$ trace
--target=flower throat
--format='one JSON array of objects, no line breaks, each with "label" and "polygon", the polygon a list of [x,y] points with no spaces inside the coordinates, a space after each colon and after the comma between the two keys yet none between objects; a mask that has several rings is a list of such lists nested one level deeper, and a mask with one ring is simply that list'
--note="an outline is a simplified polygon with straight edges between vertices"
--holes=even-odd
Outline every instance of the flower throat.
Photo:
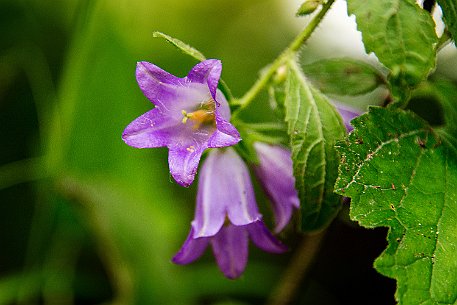
[{"label": "flower throat", "polygon": [[215,127],[215,101],[211,98],[206,101],[201,103],[197,111],[189,112],[185,110],[181,110],[183,117],[181,122],[185,125],[189,119],[194,123],[193,128],[198,130],[202,126],[211,126]]}]

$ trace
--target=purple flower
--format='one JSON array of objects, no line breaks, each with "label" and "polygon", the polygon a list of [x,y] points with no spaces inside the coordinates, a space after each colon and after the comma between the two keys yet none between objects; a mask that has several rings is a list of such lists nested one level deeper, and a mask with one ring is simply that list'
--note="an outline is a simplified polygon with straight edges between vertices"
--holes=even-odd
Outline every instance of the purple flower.
[{"label": "purple flower", "polygon": [[192,224],[190,232],[184,244],[180,250],[173,258],[173,262],[179,264],[187,264],[193,262],[201,256],[210,243],[218,265],[225,276],[232,279],[240,276],[246,267],[248,256],[248,242],[249,238],[256,246],[265,251],[275,253],[283,253],[287,248],[270,233],[264,224],[258,211],[253,188],[246,165],[233,149],[211,151],[203,166],[200,175],[199,180],[195,218]]},{"label": "purple flower", "polygon": [[139,148],[168,147],[169,151],[168,160],[171,174],[178,183],[183,186],[188,186],[193,182],[202,153],[207,148],[216,148],[234,145],[240,141],[240,135],[233,125],[229,124],[230,116],[230,110],[224,95],[217,88],[222,68],[221,61],[213,59],[202,62],[193,67],[186,77],[179,78],[148,62],[141,62],[137,64],[136,75],[137,81],[145,96],[154,104],[155,108],[140,116],[127,126],[123,134],[123,139],[128,145]]},{"label": "purple flower", "polygon": [[247,167],[243,161],[233,149],[227,149],[225,150],[211,151],[204,163],[202,167],[199,179],[195,219],[192,223],[195,238],[213,236],[220,230],[227,218],[232,223],[237,226],[245,225],[261,219],[261,216],[258,210],[252,185]]},{"label": "purple flower", "polygon": [[270,199],[271,200],[276,223],[275,232],[280,232],[289,222],[291,218],[293,209],[299,209],[300,203],[297,192],[295,188],[295,179],[293,175],[293,166],[290,151],[280,146],[267,144],[260,142],[255,142],[254,145],[259,160],[259,164],[255,166],[254,170],[263,188]]},{"label": "purple flower", "polygon": [[352,131],[353,129],[352,124],[351,126],[350,121],[356,117],[361,115],[363,113],[362,112],[351,107],[337,102],[333,102],[333,106],[334,105],[341,116],[348,132]]}]

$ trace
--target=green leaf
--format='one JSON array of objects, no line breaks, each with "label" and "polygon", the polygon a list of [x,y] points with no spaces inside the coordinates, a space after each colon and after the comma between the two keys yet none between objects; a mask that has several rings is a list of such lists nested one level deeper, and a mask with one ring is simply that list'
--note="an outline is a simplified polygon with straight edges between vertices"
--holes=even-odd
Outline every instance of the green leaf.
[{"label": "green leaf", "polygon": [[[443,79],[424,82],[413,91],[411,101],[407,106],[433,126],[436,132],[440,134],[441,138],[446,141],[457,149],[457,127],[455,123],[457,120],[457,102],[455,98],[457,95],[457,86],[451,82]],[[430,111],[430,109],[434,109],[434,111]]]},{"label": "green leaf", "polygon": [[178,39],[172,37],[168,35],[157,31],[153,33],[153,37],[157,37],[165,39],[165,40],[173,45],[184,53],[191,56],[199,61],[204,61],[206,58],[201,52],[187,44]]},{"label": "green leaf", "polygon": [[[407,109],[412,111],[419,116],[425,120],[434,128],[443,126],[445,122],[442,104],[438,95],[437,88],[429,81],[423,82],[416,88],[411,92],[411,97],[408,103]],[[430,111],[432,109],[435,111]]]},{"label": "green leaf", "polygon": [[345,134],[345,128],[338,113],[324,95],[310,85],[300,69],[296,61],[290,60],[287,64],[289,69],[284,84],[283,94],[285,111],[285,120],[288,126],[296,184],[301,203],[301,230],[306,231],[312,231],[322,229],[334,218],[341,206],[341,199],[332,191],[336,179],[339,160],[334,146],[337,139],[342,139]]},{"label": "green leaf", "polygon": [[435,65],[437,37],[435,33],[435,25],[429,13],[420,8],[413,0],[390,0],[380,1],[348,0],[348,13],[356,15],[357,27],[361,32],[366,51],[375,53],[380,62],[390,70],[390,83],[393,95],[398,99],[403,100],[408,98],[408,87],[413,87],[426,78]]},{"label": "green leaf", "polygon": [[375,262],[375,268],[382,274],[397,280],[396,298],[399,304],[455,304],[457,299],[457,228],[457,156],[451,148],[439,139],[427,123],[412,113],[397,109],[371,108],[368,113],[352,121],[355,128],[346,141],[341,143],[338,149],[342,156],[338,179],[335,186],[337,193],[352,198],[350,218],[369,228],[380,227],[389,227],[387,248]]},{"label": "green leaf", "polygon": [[445,125],[445,131],[450,134],[457,139],[457,124],[456,126],[457,118],[457,103],[456,99],[457,93],[457,87],[453,82],[443,80],[439,80],[432,84],[434,91],[443,109]]},{"label": "green leaf", "polygon": [[443,13],[443,19],[454,40],[454,42],[457,36],[457,3],[453,0],[437,0],[437,1],[441,8]]},{"label": "green leaf", "polygon": [[336,58],[332,59],[323,59],[304,66],[303,69],[305,73],[317,88],[324,93],[345,96],[347,95],[352,96],[364,94],[372,91],[381,85],[386,83],[382,74],[373,67],[361,61],[347,58]]}]

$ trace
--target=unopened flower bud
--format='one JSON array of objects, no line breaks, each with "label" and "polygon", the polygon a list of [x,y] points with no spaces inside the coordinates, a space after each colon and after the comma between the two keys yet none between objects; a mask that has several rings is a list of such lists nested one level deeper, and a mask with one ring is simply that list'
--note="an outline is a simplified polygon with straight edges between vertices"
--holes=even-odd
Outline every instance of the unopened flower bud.
[{"label": "unopened flower bud", "polygon": [[301,5],[296,14],[298,16],[305,16],[310,14],[314,12],[321,3],[323,1],[319,0],[307,0]]}]

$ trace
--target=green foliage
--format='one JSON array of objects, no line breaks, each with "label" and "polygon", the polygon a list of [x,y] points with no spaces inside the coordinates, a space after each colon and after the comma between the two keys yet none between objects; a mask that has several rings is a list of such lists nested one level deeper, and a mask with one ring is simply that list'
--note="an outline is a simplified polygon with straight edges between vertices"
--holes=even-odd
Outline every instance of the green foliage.
[{"label": "green foliage", "polygon": [[436,96],[443,110],[444,118],[445,128],[440,128],[438,131],[442,137],[449,141],[457,150],[457,124],[456,126],[457,118],[457,111],[456,102],[457,90],[457,86],[449,81],[440,80],[433,83],[432,86],[433,92]]},{"label": "green foliage", "polygon": [[441,8],[443,13],[443,18],[446,25],[448,29],[451,33],[454,40],[454,42],[457,36],[457,3],[453,0],[437,0],[437,1]]},{"label": "green foliage", "polygon": [[[457,109],[455,106],[455,98],[457,95],[457,86],[453,83],[447,80],[441,79],[424,82],[416,89],[412,93],[412,97],[408,107],[425,119],[432,125],[435,131],[440,134],[441,140],[446,141],[452,146],[457,147],[457,127],[454,122],[457,122]],[[432,107],[435,111],[429,111]]]},{"label": "green foliage", "polygon": [[437,40],[434,28],[434,23],[429,13],[420,8],[413,0],[400,0],[370,1],[368,6],[366,0],[348,0],[348,13],[356,15],[357,27],[361,32],[366,51],[375,53],[380,62],[390,70],[389,80],[393,95],[397,99],[404,101],[408,98],[408,88],[413,87],[426,78],[435,65],[435,47]]},{"label": "green foliage", "polygon": [[[2,146],[0,153],[0,199],[2,210],[0,304],[58,303],[167,304],[244,304],[263,301],[272,291],[290,256],[273,257],[253,249],[246,273],[240,281],[228,281],[221,275],[209,253],[190,266],[175,266],[169,261],[184,240],[194,210],[195,186],[185,191],[170,180],[165,149],[139,150],[124,145],[121,138],[123,128],[140,114],[153,108],[135,82],[135,61],[149,60],[175,75],[183,75],[194,63],[205,59],[204,53],[224,61],[224,75],[238,95],[247,92],[239,101],[255,101],[248,107],[234,99],[223,81],[221,86],[233,109],[243,109],[242,115],[232,115],[232,122],[241,132],[243,140],[236,148],[251,162],[257,161],[251,142],[289,143],[292,150],[296,183],[301,201],[301,229],[305,232],[323,229],[335,216],[340,207],[341,195],[352,197],[351,217],[365,227],[389,227],[388,247],[374,265],[381,273],[398,281],[397,299],[402,304],[456,304],[457,271],[457,192],[457,128],[456,85],[449,81],[433,79],[424,81],[434,66],[437,39],[431,17],[412,0],[392,0],[378,1],[348,0],[349,13],[355,15],[368,53],[373,51],[389,72],[388,78],[370,65],[344,58],[317,61],[301,69],[293,58],[315,30],[333,1],[308,0],[300,13],[307,14],[323,4],[301,34],[275,59],[281,48],[289,42],[292,32],[269,0],[218,2],[211,1],[108,1],[72,0],[59,2],[0,0],[0,28],[3,34],[0,50],[0,102]],[[396,100],[406,101],[411,90],[412,100],[408,106],[428,123],[410,112],[375,108],[355,121],[356,129],[345,142],[339,142],[346,133],[338,114],[322,93],[343,96],[355,106],[354,96],[367,93],[388,83]],[[312,271],[306,281],[312,286],[298,285],[293,275],[278,285],[305,287],[295,299],[303,300],[309,290],[336,303],[341,303],[334,288],[314,289]],[[445,24],[453,38],[457,37],[457,14],[455,0],[436,0],[443,10]],[[273,113],[260,94],[267,86],[281,122],[273,120]],[[179,37],[186,37],[201,48],[203,53],[180,40],[152,29],[161,29]],[[151,36],[162,38],[190,57],[181,56]],[[344,260],[342,272],[355,272],[360,266]],[[336,268],[326,267],[325,276],[339,283]],[[259,68],[271,62],[259,75],[259,81],[248,89]],[[353,236],[340,236],[346,249]],[[340,158],[334,143],[339,143]],[[339,249],[330,243],[324,247]]]},{"label": "green foliage", "polygon": [[306,75],[320,91],[326,94],[354,96],[364,94],[372,91],[386,82],[382,74],[373,67],[361,61],[348,58],[335,58],[333,59],[323,59],[304,66],[303,69]]},{"label": "green foliage", "polygon": [[[153,107],[140,90],[135,80],[135,61],[150,60],[161,66],[171,66],[178,71],[188,71],[193,66],[174,53],[155,52],[151,58],[151,46],[144,54],[127,44],[119,30],[119,20],[113,12],[110,1],[84,1],[74,19],[67,40],[60,43],[66,47],[55,73],[50,76],[46,53],[27,37],[10,34],[19,40],[18,46],[0,54],[0,66],[11,68],[1,70],[0,79],[8,80],[0,84],[0,107],[3,113],[6,105],[17,105],[17,117],[11,116],[11,123],[3,119],[2,132],[11,136],[2,147],[0,171],[0,202],[19,210],[18,219],[10,210],[2,209],[2,227],[6,233],[0,241],[9,240],[1,258],[0,304],[8,304],[41,302],[41,297],[45,296],[44,304],[68,302],[78,304],[88,303],[145,304],[196,304],[203,298],[223,299],[225,295],[243,294],[260,299],[267,294],[280,271],[278,263],[264,262],[250,264],[250,273],[242,281],[230,283],[220,274],[212,259],[203,259],[197,264],[185,268],[170,263],[170,259],[184,240],[189,228],[195,195],[192,189],[186,191],[170,181],[167,160],[166,149],[136,150],[124,144],[120,136],[126,125],[139,115]],[[37,1],[40,11],[27,7],[23,12],[32,19],[41,14],[49,21],[49,31],[42,32],[41,24],[28,24],[21,19],[16,23],[21,30],[37,33],[36,41],[50,41],[49,49],[56,51],[60,41],[54,41],[57,25]],[[19,139],[27,144],[26,148],[44,155],[12,162],[2,154]],[[10,262],[4,258],[15,255],[9,244],[26,244],[15,254],[21,266],[7,266]],[[34,134],[15,136],[18,125],[32,129]],[[67,211],[54,226],[53,216],[62,205]],[[22,192],[35,199],[28,206],[22,202]],[[34,89],[33,94],[24,94],[23,87]],[[24,113],[27,104],[32,109],[30,117]],[[83,229],[78,239],[69,238]],[[124,31],[136,33],[139,28],[135,27]],[[36,126],[35,109],[38,113],[39,128]],[[9,218],[15,220],[6,226],[4,220]],[[4,9],[5,15],[13,16],[11,10]],[[33,180],[33,186],[20,184]],[[15,154],[14,158],[22,158],[23,154]],[[151,35],[141,38],[146,42]],[[32,221],[26,217],[33,213]],[[144,1],[145,6],[152,2]]]},{"label": "green foliage", "polygon": [[285,105],[285,121],[287,122],[294,169],[294,175],[296,179],[296,187],[299,193],[301,204],[301,231],[312,231],[324,228],[334,217],[341,207],[340,198],[332,191],[336,179],[339,160],[334,146],[335,142],[343,137],[345,133],[345,129],[337,112],[324,95],[310,85],[296,61],[290,60],[286,63],[287,75],[283,84],[283,89],[278,96],[284,99],[277,103]]},{"label": "green foliage", "polygon": [[457,232],[456,228],[457,218],[457,155],[451,147],[440,140],[427,123],[410,112],[389,109],[371,108],[369,113],[357,118],[353,123],[355,129],[345,142],[341,142],[339,149],[342,156],[338,179],[335,188],[338,193],[351,198],[351,218],[367,228],[384,226],[389,228],[387,248],[375,263],[376,269],[383,274],[397,280],[396,298],[400,304],[455,304],[457,296],[457,273]]}]

